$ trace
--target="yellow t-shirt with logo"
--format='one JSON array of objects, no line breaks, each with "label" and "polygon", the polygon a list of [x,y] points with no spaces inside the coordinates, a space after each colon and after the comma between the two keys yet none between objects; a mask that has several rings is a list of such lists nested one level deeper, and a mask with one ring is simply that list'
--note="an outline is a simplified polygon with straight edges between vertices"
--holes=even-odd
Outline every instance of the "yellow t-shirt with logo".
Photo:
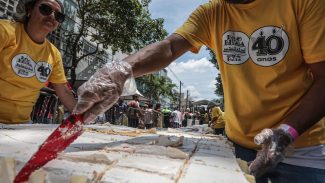
[{"label": "yellow t-shirt with logo", "polygon": [[66,79],[60,53],[56,47],[46,40],[43,44],[38,44],[32,41],[24,29],[23,24],[6,20],[0,20],[0,87],[0,123],[8,123],[10,124],[28,122],[30,119],[30,115],[33,107],[39,95],[40,90],[46,81],[54,83],[65,83]]},{"label": "yellow t-shirt with logo", "polygon": [[[255,135],[265,128],[277,127],[285,117],[297,106],[304,95],[312,85],[313,78],[307,64],[317,63],[325,60],[325,23],[324,19],[325,5],[325,0],[256,0],[247,4],[230,4],[222,0],[213,0],[196,9],[187,20],[175,33],[180,35],[193,45],[192,52],[198,52],[201,46],[205,45],[215,51],[224,87],[226,132],[230,139],[244,147],[257,148],[253,141]],[[325,120],[324,118],[299,137],[295,142],[295,147],[304,147],[325,144]]]}]

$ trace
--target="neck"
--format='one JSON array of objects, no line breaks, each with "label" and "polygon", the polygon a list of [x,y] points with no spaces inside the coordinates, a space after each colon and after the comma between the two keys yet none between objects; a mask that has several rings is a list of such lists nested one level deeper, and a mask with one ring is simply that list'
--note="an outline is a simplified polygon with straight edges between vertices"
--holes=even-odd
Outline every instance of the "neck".
[{"label": "neck", "polygon": [[38,27],[32,26],[28,23],[24,25],[25,30],[29,37],[35,42],[39,44],[43,43],[44,42],[46,37],[48,33],[46,33],[36,28]]}]

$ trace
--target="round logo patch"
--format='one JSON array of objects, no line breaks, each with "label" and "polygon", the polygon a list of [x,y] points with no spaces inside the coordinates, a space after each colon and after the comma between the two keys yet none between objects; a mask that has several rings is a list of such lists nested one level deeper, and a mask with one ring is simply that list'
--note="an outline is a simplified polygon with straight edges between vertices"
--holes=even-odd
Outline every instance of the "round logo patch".
[{"label": "round logo patch", "polygon": [[46,62],[41,61],[37,63],[35,67],[35,71],[37,79],[41,82],[46,82],[48,78],[51,73],[52,69],[52,66]]},{"label": "round logo patch", "polygon": [[252,34],[249,43],[249,54],[253,62],[258,65],[263,66],[271,66],[276,64],[280,62],[285,56],[288,50],[289,46],[289,42],[287,33],[282,28],[271,26],[267,26],[269,27],[264,27],[259,29]]},{"label": "round logo patch", "polygon": [[35,74],[34,69],[36,64],[35,63],[27,54],[19,54],[15,56],[12,61],[12,67],[14,71],[16,74],[17,75],[24,78],[29,78],[34,76]]},{"label": "round logo patch", "polygon": [[227,31],[223,36],[223,51],[222,49],[223,54],[223,58],[226,63],[231,64],[235,64],[235,65],[244,63],[245,62],[249,59],[248,47],[249,39],[244,33],[240,32]]}]

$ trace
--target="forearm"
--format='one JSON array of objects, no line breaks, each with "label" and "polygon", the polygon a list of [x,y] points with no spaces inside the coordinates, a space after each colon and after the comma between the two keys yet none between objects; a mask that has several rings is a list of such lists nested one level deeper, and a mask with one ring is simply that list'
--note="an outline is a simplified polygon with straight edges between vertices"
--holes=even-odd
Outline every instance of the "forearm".
[{"label": "forearm", "polygon": [[70,89],[64,84],[53,84],[53,86],[57,95],[62,103],[69,111],[70,112],[72,112],[76,104],[76,101]]},{"label": "forearm", "polygon": [[325,78],[320,78],[315,80],[312,86],[302,99],[302,100],[298,107],[288,115],[284,121],[284,123],[285,123],[293,127],[297,130],[299,134],[301,134],[307,130],[320,120],[321,118],[325,116]]},{"label": "forearm", "polygon": [[212,122],[213,122],[217,121],[218,117],[213,117],[211,121]]},{"label": "forearm", "polygon": [[162,69],[168,66],[171,62],[190,49],[191,45],[183,38],[179,35],[173,34],[164,40],[157,43],[152,44],[142,49],[138,52],[123,59],[128,62],[132,66],[133,74],[136,77],[151,73]]}]

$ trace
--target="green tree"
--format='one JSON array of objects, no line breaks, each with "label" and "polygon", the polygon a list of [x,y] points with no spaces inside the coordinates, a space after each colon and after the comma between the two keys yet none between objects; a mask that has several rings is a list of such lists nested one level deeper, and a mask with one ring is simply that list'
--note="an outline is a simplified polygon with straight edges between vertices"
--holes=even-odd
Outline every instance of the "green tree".
[{"label": "green tree", "polygon": [[[216,79],[216,85],[215,83],[216,88],[214,92],[219,98],[220,96],[220,98],[216,100],[218,102],[222,104],[223,107],[224,105],[224,95],[222,82],[221,77],[220,71],[215,79]],[[215,53],[211,49],[207,48],[207,49],[209,52],[210,57],[209,60],[216,68],[218,71],[219,69],[219,68],[216,57]]]},{"label": "green tree", "polygon": [[[129,53],[137,50],[148,44],[161,40],[166,37],[167,33],[163,26],[164,19],[152,19],[148,7],[151,0],[99,0],[76,0],[77,8],[76,15],[79,19],[78,24],[78,29],[71,31],[67,31],[65,35],[66,44],[65,49],[65,54],[70,58],[69,63],[65,63],[66,69],[69,71],[72,85],[76,79],[76,75],[75,70],[79,62],[85,58],[91,56],[97,56],[103,54],[100,48],[108,48],[112,49],[114,55],[118,50],[124,53]],[[85,53],[83,51],[85,42],[85,38],[89,38],[96,47]],[[104,64],[98,59],[97,61],[99,65]]]},{"label": "green tree", "polygon": [[159,102],[161,96],[169,98],[172,101],[177,100],[177,98],[175,98],[174,90],[172,89],[176,87],[176,85],[169,81],[168,81],[166,77],[161,77],[150,74],[151,75],[147,75],[137,78],[136,77],[137,84],[139,88],[147,98],[154,101]]}]

